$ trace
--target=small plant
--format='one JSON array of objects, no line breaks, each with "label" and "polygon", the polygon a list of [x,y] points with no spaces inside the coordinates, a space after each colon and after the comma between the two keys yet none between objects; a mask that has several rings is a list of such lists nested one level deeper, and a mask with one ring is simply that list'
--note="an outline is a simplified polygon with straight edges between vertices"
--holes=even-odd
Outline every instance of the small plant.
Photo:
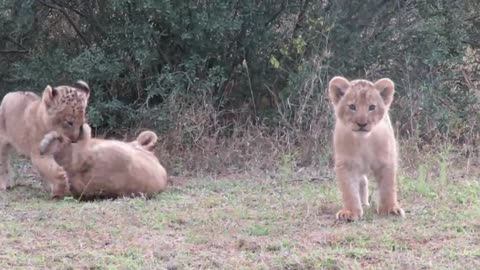
[{"label": "small plant", "polygon": [[270,234],[270,227],[268,226],[264,226],[256,224],[257,225],[255,225],[247,230],[248,234],[251,236],[266,236]]},{"label": "small plant", "polygon": [[451,146],[450,144],[446,144],[442,149],[439,155],[438,161],[439,165],[439,180],[440,184],[444,187],[447,186],[448,182],[448,171],[450,158]]},{"label": "small plant", "polygon": [[415,191],[426,197],[432,198],[436,196],[435,192],[431,189],[433,188],[432,183],[428,180],[429,176],[430,168],[431,167],[426,164],[420,164],[418,168],[418,175],[414,185],[415,187]]},{"label": "small plant", "polygon": [[291,153],[287,153],[281,156],[281,158],[279,168],[280,178],[282,182],[289,181],[290,181],[294,173],[295,165],[296,157],[295,159],[295,154]]}]

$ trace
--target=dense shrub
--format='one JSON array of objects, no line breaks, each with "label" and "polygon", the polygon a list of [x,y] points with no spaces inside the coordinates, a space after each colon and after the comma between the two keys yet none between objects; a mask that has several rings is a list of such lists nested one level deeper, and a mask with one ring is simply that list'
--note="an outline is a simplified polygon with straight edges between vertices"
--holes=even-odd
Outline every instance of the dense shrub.
[{"label": "dense shrub", "polygon": [[46,84],[68,83],[81,77],[95,89],[89,112],[90,123],[101,131],[121,131],[143,127],[151,127],[171,136],[170,143],[176,142],[184,148],[205,148],[205,143],[213,138],[216,145],[223,138],[242,137],[248,128],[256,127],[260,136],[272,138],[281,145],[291,145],[317,150],[328,138],[332,124],[331,111],[325,96],[326,84],[332,75],[343,75],[350,78],[364,77],[373,80],[386,76],[394,79],[398,88],[393,112],[400,135],[412,135],[429,142],[437,135],[450,135],[465,141],[465,134],[477,133],[478,111],[476,93],[480,20],[477,16],[480,6],[476,1],[430,0],[410,1],[359,0],[291,1],[282,0],[252,1],[225,0],[217,1],[157,0],[121,1],[98,0],[74,1],[41,0],[0,0],[0,87],[3,93],[18,89],[33,89],[40,92]]}]

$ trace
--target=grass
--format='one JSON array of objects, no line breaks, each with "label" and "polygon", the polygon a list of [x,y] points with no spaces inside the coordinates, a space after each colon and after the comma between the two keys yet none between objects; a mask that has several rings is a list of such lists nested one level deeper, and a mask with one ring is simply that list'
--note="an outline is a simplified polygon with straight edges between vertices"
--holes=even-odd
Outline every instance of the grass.
[{"label": "grass", "polygon": [[276,177],[231,177],[223,179],[198,178],[173,184],[168,191],[151,200],[125,199],[90,202],[80,202],[70,199],[58,202],[50,201],[37,183],[18,178],[16,187],[0,195],[0,269],[232,269],[480,269],[480,184],[475,174],[463,175],[461,168],[454,168],[458,163],[444,156],[419,161],[415,170],[403,171],[399,181],[399,197],[407,215],[406,219],[376,216],[373,209],[367,209],[364,219],[354,223],[336,223],[333,217],[340,206],[340,198],[335,181],[330,177],[312,178],[296,174],[289,156],[283,162],[284,166]]}]

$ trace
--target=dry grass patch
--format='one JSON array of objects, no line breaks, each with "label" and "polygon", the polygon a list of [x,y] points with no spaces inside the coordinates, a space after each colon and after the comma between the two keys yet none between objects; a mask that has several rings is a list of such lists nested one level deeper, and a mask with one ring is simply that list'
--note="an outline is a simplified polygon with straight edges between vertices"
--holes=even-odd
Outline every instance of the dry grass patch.
[{"label": "dry grass patch", "polygon": [[391,217],[378,217],[371,208],[367,210],[365,218],[357,223],[336,223],[333,217],[341,202],[331,171],[327,169],[312,177],[310,172],[293,170],[287,163],[274,175],[259,174],[253,177],[237,175],[224,179],[201,178],[178,181],[173,177],[174,185],[166,192],[151,200],[127,199],[100,201],[83,203],[70,199],[58,202],[48,200],[46,193],[40,190],[38,183],[32,186],[26,181],[20,186],[0,195],[0,242],[3,247],[0,251],[0,269],[29,268],[94,269],[460,269],[480,269],[480,184],[475,174],[463,175],[457,163],[449,161],[447,179],[443,182],[439,162],[423,168],[424,160],[408,173],[403,173],[400,180],[400,202],[407,212],[405,220]]}]

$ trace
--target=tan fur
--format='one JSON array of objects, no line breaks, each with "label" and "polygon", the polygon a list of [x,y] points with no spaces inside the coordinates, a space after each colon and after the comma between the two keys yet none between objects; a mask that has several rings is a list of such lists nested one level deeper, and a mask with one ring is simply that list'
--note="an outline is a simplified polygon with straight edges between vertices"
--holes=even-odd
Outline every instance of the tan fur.
[{"label": "tan fur", "polygon": [[145,131],[139,134],[136,140],[127,142],[91,138],[91,131],[88,125],[84,123],[82,136],[76,144],[70,142],[55,131],[48,133],[40,143],[40,153],[53,153],[55,159],[67,172],[70,184],[70,190],[74,197],[82,199],[88,199],[102,197],[110,198],[126,196],[144,196],[149,197],[166,189],[167,181],[167,173],[152,151],[157,141],[157,135],[151,131]]},{"label": "tan fur", "polygon": [[32,92],[12,92],[5,95],[0,106],[0,190],[6,190],[9,180],[8,171],[9,154],[12,147],[20,154],[30,158],[34,166],[40,173],[49,185],[52,197],[62,197],[68,189],[68,184],[65,171],[55,162],[52,156],[41,156],[38,149],[38,145],[46,133],[53,130],[75,141],[79,136],[81,127],[85,121],[85,113],[90,93],[90,89],[86,83],[81,80],[70,86],[46,87],[41,98]]},{"label": "tan fur", "polygon": [[397,156],[397,146],[388,112],[394,93],[394,83],[389,79],[381,79],[374,83],[366,80],[359,80],[349,81],[342,77],[334,77],[329,84],[329,95],[335,110],[336,121],[333,141],[334,145],[335,165],[336,176],[341,190],[344,208],[337,213],[336,219],[352,221],[361,218],[363,214],[362,204],[368,207],[368,183],[367,174],[372,173],[378,183],[380,200],[377,210],[378,214],[391,214],[404,216],[404,210],[398,205],[396,190]]}]

